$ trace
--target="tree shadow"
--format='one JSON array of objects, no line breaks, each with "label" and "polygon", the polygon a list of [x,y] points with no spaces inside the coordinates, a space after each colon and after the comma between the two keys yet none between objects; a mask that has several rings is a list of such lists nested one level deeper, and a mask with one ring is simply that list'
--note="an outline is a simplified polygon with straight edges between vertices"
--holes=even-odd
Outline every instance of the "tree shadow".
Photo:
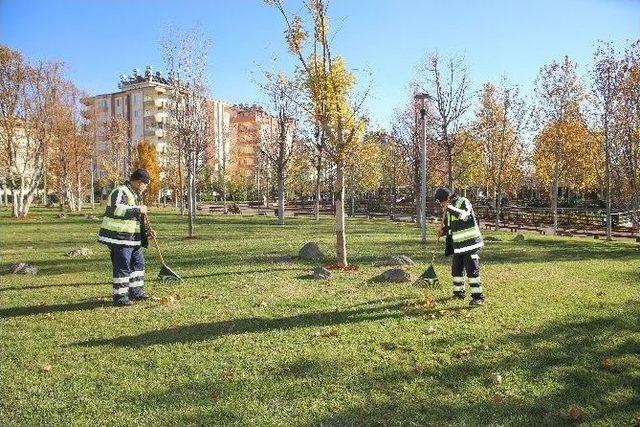
[{"label": "tree shadow", "polygon": [[72,283],[54,284],[33,285],[25,286],[18,286],[0,287],[0,292],[11,291],[29,290],[40,289],[56,288],[69,287],[78,287],[95,286],[112,285],[112,283],[106,281],[104,282],[89,283],[87,282]]},{"label": "tree shadow", "polygon": [[406,315],[402,310],[407,305],[403,303],[395,303],[376,307],[337,311],[314,312],[279,318],[253,317],[180,326],[156,331],[151,331],[136,335],[118,337],[111,339],[96,339],[75,343],[76,346],[103,346],[107,345],[136,348],[154,345],[160,345],[180,343],[194,343],[216,339],[228,335],[235,335],[312,327],[329,326],[367,322],[392,318],[399,318]]},{"label": "tree shadow", "polygon": [[111,306],[111,301],[91,299],[76,302],[52,305],[42,305],[4,308],[0,310],[0,318],[8,318],[22,316],[27,316],[47,313],[60,312],[66,312],[87,310],[91,310],[107,306]]},{"label": "tree shadow", "polygon": [[[369,372],[355,380],[354,389],[368,387],[372,395],[383,396],[315,420],[307,425],[515,425],[570,425],[577,421],[568,415],[569,405],[578,405],[586,422],[598,425],[631,425],[640,414],[640,305],[636,302],[629,306],[625,314],[603,316],[582,320],[569,317],[553,322],[534,331],[511,333],[490,343],[491,347],[510,348],[507,352],[488,355],[481,349],[474,349],[470,355],[460,356],[445,366],[406,369],[394,368],[379,372]],[[399,396],[396,391],[418,384],[425,379],[435,381],[434,387],[442,388],[442,395],[428,401],[420,400],[412,396]],[[510,382],[527,383],[530,390],[514,396]],[[491,382],[489,375],[493,372],[503,373],[504,383]],[[434,346],[444,345],[451,346],[451,341],[433,342]],[[615,339],[625,332],[625,339]]]}]

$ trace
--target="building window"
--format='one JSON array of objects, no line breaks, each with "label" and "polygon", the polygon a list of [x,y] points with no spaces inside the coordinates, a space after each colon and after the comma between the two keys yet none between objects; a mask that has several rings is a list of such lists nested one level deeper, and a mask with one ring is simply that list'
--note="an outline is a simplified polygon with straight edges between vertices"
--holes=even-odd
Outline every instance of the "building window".
[{"label": "building window", "polygon": [[122,100],[118,99],[116,101],[116,106],[120,107],[121,103],[121,101]]},{"label": "building window", "polygon": [[107,101],[106,99],[102,99],[100,102],[100,106],[102,109],[106,109],[107,107]]},{"label": "building window", "polygon": [[139,110],[135,110],[134,113],[134,117],[137,118],[139,117]]}]

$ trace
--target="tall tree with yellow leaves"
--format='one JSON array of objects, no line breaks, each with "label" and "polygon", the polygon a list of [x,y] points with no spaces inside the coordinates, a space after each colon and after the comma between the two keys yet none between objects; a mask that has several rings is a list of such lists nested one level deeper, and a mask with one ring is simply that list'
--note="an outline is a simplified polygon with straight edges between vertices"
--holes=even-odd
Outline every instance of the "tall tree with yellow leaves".
[{"label": "tall tree with yellow leaves", "polygon": [[[286,25],[286,40],[290,51],[299,61],[302,78],[308,101],[305,108],[311,120],[318,123],[326,142],[323,146],[323,150],[335,164],[336,172],[334,191],[336,203],[335,221],[337,265],[344,268],[348,265],[347,259],[344,198],[345,199],[346,166],[349,154],[353,147],[361,142],[365,124],[359,113],[366,95],[358,102],[353,102],[355,77],[347,68],[345,59],[333,55],[329,32],[329,19],[326,0],[312,0],[306,4],[311,20],[311,30],[306,29],[302,18],[297,15],[290,17],[284,9],[283,0],[264,0],[269,4],[274,6],[281,13]],[[312,40],[308,40],[311,33]]]},{"label": "tall tree with yellow leaves", "polygon": [[157,149],[155,145],[143,139],[140,142],[137,147],[136,159],[134,165],[135,168],[145,168],[149,174],[150,182],[144,195],[145,204],[150,204],[157,200],[159,192],[162,187]]},{"label": "tall tree with yellow leaves", "polygon": [[491,187],[493,191],[496,229],[499,228],[502,196],[505,192],[516,190],[521,180],[520,164],[523,153],[523,133],[526,128],[528,116],[524,101],[519,95],[517,88],[510,87],[505,82],[498,88],[490,83],[486,83],[481,90],[480,99],[480,106],[476,114],[475,128],[482,147],[482,158],[486,181]]},{"label": "tall tree with yellow leaves", "polygon": [[[571,173],[580,171],[579,162],[585,159],[584,153],[580,148],[584,121],[581,112],[582,104],[585,99],[585,92],[576,72],[576,65],[566,55],[563,60],[543,66],[537,80],[536,91],[538,99],[538,121],[540,132],[538,136],[535,151],[535,162],[538,175],[545,181],[550,183],[550,191],[551,207],[553,218],[553,229],[556,233],[558,226],[558,191],[562,178]],[[572,153],[572,157],[567,156]]]}]

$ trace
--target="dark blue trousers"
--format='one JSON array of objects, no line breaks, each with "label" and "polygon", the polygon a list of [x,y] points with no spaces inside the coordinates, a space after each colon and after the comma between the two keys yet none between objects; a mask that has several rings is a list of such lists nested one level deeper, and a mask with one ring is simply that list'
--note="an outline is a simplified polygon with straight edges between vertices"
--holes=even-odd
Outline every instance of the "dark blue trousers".
[{"label": "dark blue trousers", "polygon": [[141,246],[109,245],[113,272],[113,297],[114,301],[125,301],[131,298],[137,298],[144,295],[144,267],[145,263]]}]

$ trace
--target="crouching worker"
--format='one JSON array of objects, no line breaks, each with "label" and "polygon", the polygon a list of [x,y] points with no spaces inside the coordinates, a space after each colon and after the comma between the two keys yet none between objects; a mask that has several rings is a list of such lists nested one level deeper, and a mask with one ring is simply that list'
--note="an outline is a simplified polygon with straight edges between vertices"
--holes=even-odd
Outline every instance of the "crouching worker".
[{"label": "crouching worker", "polygon": [[444,213],[444,223],[439,232],[439,236],[446,235],[446,243],[445,256],[452,255],[453,298],[465,299],[465,283],[464,279],[465,273],[469,283],[472,297],[469,305],[478,306],[484,304],[484,295],[480,277],[480,268],[478,252],[484,245],[478,223],[469,200],[452,192],[446,188],[438,188],[435,195],[436,200],[441,203]]},{"label": "crouching worker", "polygon": [[147,236],[155,238],[156,232],[151,229],[147,230],[144,224],[144,216],[147,212],[147,208],[142,202],[142,195],[150,181],[148,172],[144,169],[137,169],[131,176],[129,181],[115,188],[109,195],[103,221],[99,232],[98,241],[105,244],[109,247],[113,272],[113,301],[115,305],[126,306],[132,305],[134,300],[142,300],[147,298],[144,289],[144,259],[141,246],[147,247]]}]

